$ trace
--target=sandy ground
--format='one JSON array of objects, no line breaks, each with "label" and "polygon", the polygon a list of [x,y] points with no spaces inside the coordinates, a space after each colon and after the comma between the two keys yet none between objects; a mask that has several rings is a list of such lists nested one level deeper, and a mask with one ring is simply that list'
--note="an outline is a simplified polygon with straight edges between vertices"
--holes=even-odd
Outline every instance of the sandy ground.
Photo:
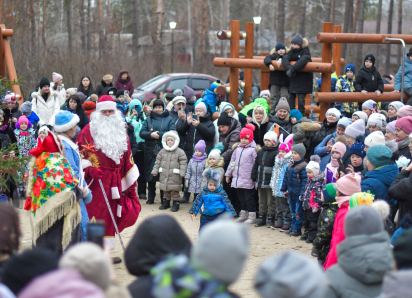
[{"label": "sandy ground", "polygon": [[[253,280],[257,269],[260,263],[270,255],[280,253],[291,249],[302,253],[310,257],[311,245],[299,240],[299,237],[292,237],[284,234],[284,233],[263,227],[258,227],[250,226],[250,255],[248,259],[241,275],[237,282],[230,288],[242,297],[253,298],[259,298],[253,287]],[[198,239],[199,220],[201,216],[197,216],[192,222],[188,212],[192,204],[182,204],[179,212],[175,213],[170,212],[170,209],[163,211],[158,209],[160,205],[160,199],[158,194],[154,205],[146,205],[146,201],[141,201],[142,209],[138,220],[134,226],[124,230],[121,235],[126,247],[140,223],[145,219],[160,214],[168,214],[174,217],[180,223],[190,239],[194,242]],[[31,248],[31,237],[29,217],[27,212],[19,209],[22,228],[22,249],[26,249]],[[125,266],[124,261],[122,263],[114,266],[116,275],[119,282],[126,286],[136,278],[129,274]],[[117,237],[116,246],[113,255],[123,258],[123,250]]]}]

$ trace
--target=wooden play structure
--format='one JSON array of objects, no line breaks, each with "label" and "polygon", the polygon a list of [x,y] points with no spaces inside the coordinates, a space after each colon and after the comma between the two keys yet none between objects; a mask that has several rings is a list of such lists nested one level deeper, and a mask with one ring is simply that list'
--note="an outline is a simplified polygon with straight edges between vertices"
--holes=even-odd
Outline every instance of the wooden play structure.
[{"label": "wooden play structure", "polygon": [[[412,35],[384,34],[369,34],[341,33],[342,29],[341,26],[335,26],[330,21],[323,24],[323,31],[317,35],[317,39],[318,43],[322,43],[322,58],[314,58],[300,71],[309,72],[316,72],[321,73],[321,92],[317,92],[315,96],[315,100],[320,106],[310,104],[310,96],[306,96],[305,108],[305,112],[309,114],[310,110],[316,113],[320,113],[320,120],[324,120],[325,114],[331,103],[338,102],[363,102],[369,99],[381,102],[388,102],[401,100],[401,92],[393,93],[393,86],[389,85],[385,85],[385,91],[378,97],[373,91],[364,96],[359,92],[342,93],[336,92],[330,92],[331,88],[331,74],[335,72],[339,77],[341,69],[344,65],[345,61],[341,57],[341,43],[389,44],[398,44],[402,42],[388,39],[401,39],[407,44],[412,44]],[[261,69],[261,89],[267,89],[269,82],[270,71],[263,61],[264,57],[269,53],[264,53],[260,56],[253,56],[254,34],[254,22],[246,23],[246,32],[240,32],[240,21],[232,19],[229,31],[220,31],[217,36],[220,40],[230,40],[230,58],[222,58],[218,57],[214,59],[214,66],[219,67],[229,67],[230,71],[230,90],[238,90],[239,86],[238,75],[239,77],[239,68],[245,68],[244,77],[244,94],[247,99],[251,98],[253,69]],[[238,92],[230,92],[229,101],[233,106],[238,107]],[[245,56],[239,56],[239,39],[245,39]],[[273,65],[277,71],[285,71],[284,67],[277,67],[275,62]],[[409,99],[404,93],[403,100]]]},{"label": "wooden play structure", "polygon": [[[10,81],[17,82],[18,79],[15,67],[9,40],[8,38],[13,36],[13,29],[7,29],[5,25],[1,23],[0,28],[0,78],[7,78],[7,74]],[[16,84],[11,86],[15,94],[18,94],[19,96],[17,100],[20,105],[23,101],[20,86]],[[7,72],[5,71],[7,66]]]}]

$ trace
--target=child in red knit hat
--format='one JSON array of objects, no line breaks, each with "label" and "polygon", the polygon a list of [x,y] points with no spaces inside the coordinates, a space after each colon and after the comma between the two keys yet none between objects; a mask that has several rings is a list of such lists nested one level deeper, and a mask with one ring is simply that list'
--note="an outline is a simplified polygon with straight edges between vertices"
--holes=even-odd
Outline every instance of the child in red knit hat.
[{"label": "child in red knit hat", "polygon": [[253,133],[255,127],[251,124],[246,124],[246,127],[241,130],[240,135],[240,142],[233,145],[232,149],[234,150],[227,170],[225,174],[227,183],[230,183],[230,178],[232,178],[231,187],[236,188],[237,193],[241,204],[241,210],[238,221],[241,222],[245,222],[252,225],[256,219],[255,186],[251,178],[252,169],[257,155],[256,142],[255,144]]}]

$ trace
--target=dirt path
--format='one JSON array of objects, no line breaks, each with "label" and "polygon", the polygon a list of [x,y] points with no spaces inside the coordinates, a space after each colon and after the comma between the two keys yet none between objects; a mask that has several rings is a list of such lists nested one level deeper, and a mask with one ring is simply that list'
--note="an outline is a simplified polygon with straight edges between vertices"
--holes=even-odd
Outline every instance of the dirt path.
[{"label": "dirt path", "polygon": [[[235,292],[242,297],[253,298],[258,296],[253,287],[253,281],[257,268],[262,261],[270,255],[293,249],[309,256],[312,246],[311,245],[299,240],[299,238],[288,236],[278,231],[274,231],[265,227],[256,228],[253,225],[250,229],[250,255],[239,279],[231,288]],[[182,204],[179,212],[175,213],[170,212],[170,209],[163,211],[159,210],[160,200],[158,195],[154,205],[146,205],[146,201],[142,201],[142,210],[139,218],[137,222],[134,226],[124,230],[121,235],[126,246],[140,223],[145,219],[158,214],[168,214],[176,218],[192,241],[194,242],[198,239],[199,219],[198,215],[192,222],[188,213],[192,204]],[[27,212],[19,209],[22,227],[22,248],[26,249],[31,247],[31,237],[29,217]],[[119,282],[126,286],[136,278],[128,273],[123,262],[115,267],[115,272]],[[120,243],[117,238],[115,250],[113,252],[113,256],[124,257]]]}]

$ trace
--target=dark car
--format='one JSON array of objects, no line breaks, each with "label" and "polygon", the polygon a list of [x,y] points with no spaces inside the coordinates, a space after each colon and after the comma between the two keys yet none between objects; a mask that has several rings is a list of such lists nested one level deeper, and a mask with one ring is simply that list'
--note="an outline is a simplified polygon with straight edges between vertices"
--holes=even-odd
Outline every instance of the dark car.
[{"label": "dark car", "polygon": [[200,96],[202,91],[210,87],[211,84],[218,79],[212,76],[204,74],[194,73],[172,73],[168,74],[163,74],[151,79],[135,89],[132,97],[139,99],[143,102],[150,102],[150,100],[156,97],[156,92],[159,90],[164,90],[169,93],[172,93],[174,90],[179,89],[183,90],[185,85],[190,86],[195,92],[198,99]]}]

